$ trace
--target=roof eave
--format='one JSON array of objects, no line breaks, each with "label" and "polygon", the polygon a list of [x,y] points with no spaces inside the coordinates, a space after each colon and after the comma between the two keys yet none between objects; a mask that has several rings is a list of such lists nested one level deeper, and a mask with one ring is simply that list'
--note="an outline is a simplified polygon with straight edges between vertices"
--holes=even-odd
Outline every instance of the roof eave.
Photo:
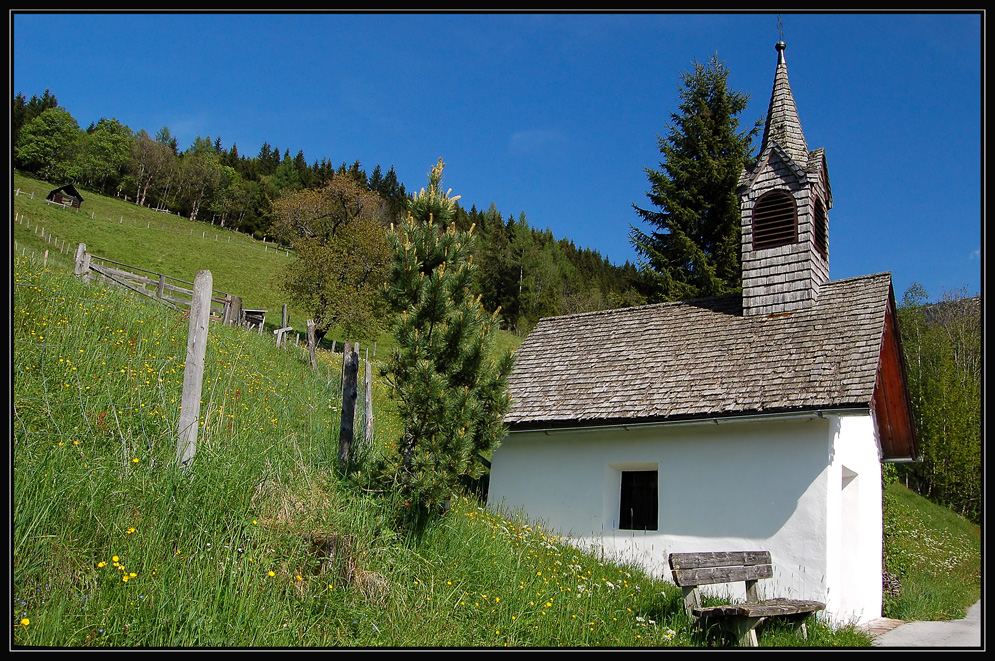
[{"label": "roof eave", "polygon": [[509,433],[541,432],[548,433],[594,431],[602,429],[635,428],[698,424],[718,424],[734,422],[769,420],[779,420],[787,418],[808,418],[847,414],[869,414],[870,404],[851,403],[843,405],[835,405],[762,411],[749,411],[721,414],[671,416],[661,417],[615,418],[576,420],[572,419],[520,421],[507,423]]}]

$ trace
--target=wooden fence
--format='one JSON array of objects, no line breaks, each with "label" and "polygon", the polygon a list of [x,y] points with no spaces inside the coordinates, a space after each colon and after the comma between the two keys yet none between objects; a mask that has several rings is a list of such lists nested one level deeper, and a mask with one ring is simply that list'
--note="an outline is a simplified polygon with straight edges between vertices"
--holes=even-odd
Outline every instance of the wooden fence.
[{"label": "wooden fence", "polygon": [[[87,281],[94,279],[118,285],[132,291],[157,300],[173,308],[189,310],[194,296],[194,283],[97,256],[87,252],[85,244],[80,243],[76,249],[74,273]],[[211,303],[211,315],[227,325],[242,325],[244,321],[241,304],[241,297],[231,294],[212,290]]]},{"label": "wooden fence", "polygon": [[[159,301],[174,308],[190,310],[186,367],[182,397],[183,407],[178,430],[177,463],[182,466],[189,466],[196,451],[199,404],[201,395],[204,354],[209,318],[217,318],[227,325],[252,327],[257,323],[261,334],[266,310],[242,310],[240,297],[211,289],[213,279],[210,271],[199,271],[195,282],[189,282],[138,267],[117,262],[88,253],[83,242],[76,249],[74,273],[86,281],[108,282]],[[341,392],[343,399],[340,427],[339,463],[348,466],[353,457],[353,428],[358,395],[359,343],[346,342],[343,348]],[[372,372],[368,348],[365,363],[364,405],[362,413],[363,441],[369,446],[373,441],[374,414],[372,399]],[[287,309],[284,304],[281,321],[283,326],[274,331],[277,347],[285,346],[285,334],[291,330]],[[308,348],[312,368],[316,368],[314,320],[308,320]],[[252,313],[263,313],[257,320]]]}]

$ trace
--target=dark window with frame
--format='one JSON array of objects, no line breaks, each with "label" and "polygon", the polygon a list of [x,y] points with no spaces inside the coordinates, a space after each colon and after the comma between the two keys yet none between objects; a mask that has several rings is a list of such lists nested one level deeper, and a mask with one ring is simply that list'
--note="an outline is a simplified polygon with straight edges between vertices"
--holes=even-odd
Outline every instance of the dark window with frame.
[{"label": "dark window with frame", "polygon": [[764,194],[757,201],[753,210],[753,246],[755,250],[772,248],[790,244],[797,241],[797,214],[795,201],[792,195],[786,191],[776,190]]},{"label": "dark window with frame", "polygon": [[620,511],[619,528],[630,530],[658,530],[658,471],[654,470],[621,471]]}]

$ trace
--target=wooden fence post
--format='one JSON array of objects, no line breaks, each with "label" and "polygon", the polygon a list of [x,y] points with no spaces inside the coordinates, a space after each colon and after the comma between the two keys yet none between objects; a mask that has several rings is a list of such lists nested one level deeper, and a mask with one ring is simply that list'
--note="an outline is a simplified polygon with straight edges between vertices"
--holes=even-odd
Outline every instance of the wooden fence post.
[{"label": "wooden fence post", "polygon": [[286,346],[286,333],[292,330],[292,327],[286,326],[281,328],[274,330],[274,334],[276,337],[276,347],[278,348]]},{"label": "wooden fence post", "polygon": [[84,275],[84,269],[86,250],[85,243],[79,243],[75,255],[74,275],[79,276]]},{"label": "wooden fence post", "polygon": [[341,364],[340,377],[340,392],[344,392],[345,375],[345,371],[348,353],[349,353],[351,345],[349,341],[345,341],[343,345],[343,356]]},{"label": "wooden fence post", "polygon": [[223,316],[223,323],[226,325],[239,326],[241,315],[241,297],[230,294],[226,294],[226,301]]},{"label": "wooden fence post", "polygon": [[195,454],[198,431],[201,393],[209,322],[213,279],[210,271],[204,270],[198,272],[195,278],[189,318],[186,362],[184,371],[180,418],[178,427],[177,462],[179,466],[189,466]]},{"label": "wooden fence post", "polygon": [[368,447],[373,445],[373,419],[372,392],[372,373],[371,364],[369,358],[369,350],[367,347],[366,352],[365,367],[364,428],[364,440]]},{"label": "wooden fence post", "polygon": [[352,455],[351,448],[353,437],[355,410],[358,395],[357,388],[358,364],[358,347],[351,347],[347,341],[344,356],[344,376],[342,393],[343,401],[341,412],[338,457],[338,462],[341,469],[347,472],[349,462]]},{"label": "wooden fence post", "polygon": [[307,322],[307,341],[310,363],[312,368],[316,369],[317,365],[316,358],[316,326],[313,319],[309,319]]}]

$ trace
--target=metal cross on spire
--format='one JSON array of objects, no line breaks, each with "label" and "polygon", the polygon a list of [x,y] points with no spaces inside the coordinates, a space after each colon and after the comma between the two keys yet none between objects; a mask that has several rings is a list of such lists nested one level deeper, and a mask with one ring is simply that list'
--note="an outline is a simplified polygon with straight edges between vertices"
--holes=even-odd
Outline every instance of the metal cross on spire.
[{"label": "metal cross on spire", "polygon": [[777,28],[779,32],[779,41],[783,41],[783,25],[780,14],[778,14],[777,19]]}]

